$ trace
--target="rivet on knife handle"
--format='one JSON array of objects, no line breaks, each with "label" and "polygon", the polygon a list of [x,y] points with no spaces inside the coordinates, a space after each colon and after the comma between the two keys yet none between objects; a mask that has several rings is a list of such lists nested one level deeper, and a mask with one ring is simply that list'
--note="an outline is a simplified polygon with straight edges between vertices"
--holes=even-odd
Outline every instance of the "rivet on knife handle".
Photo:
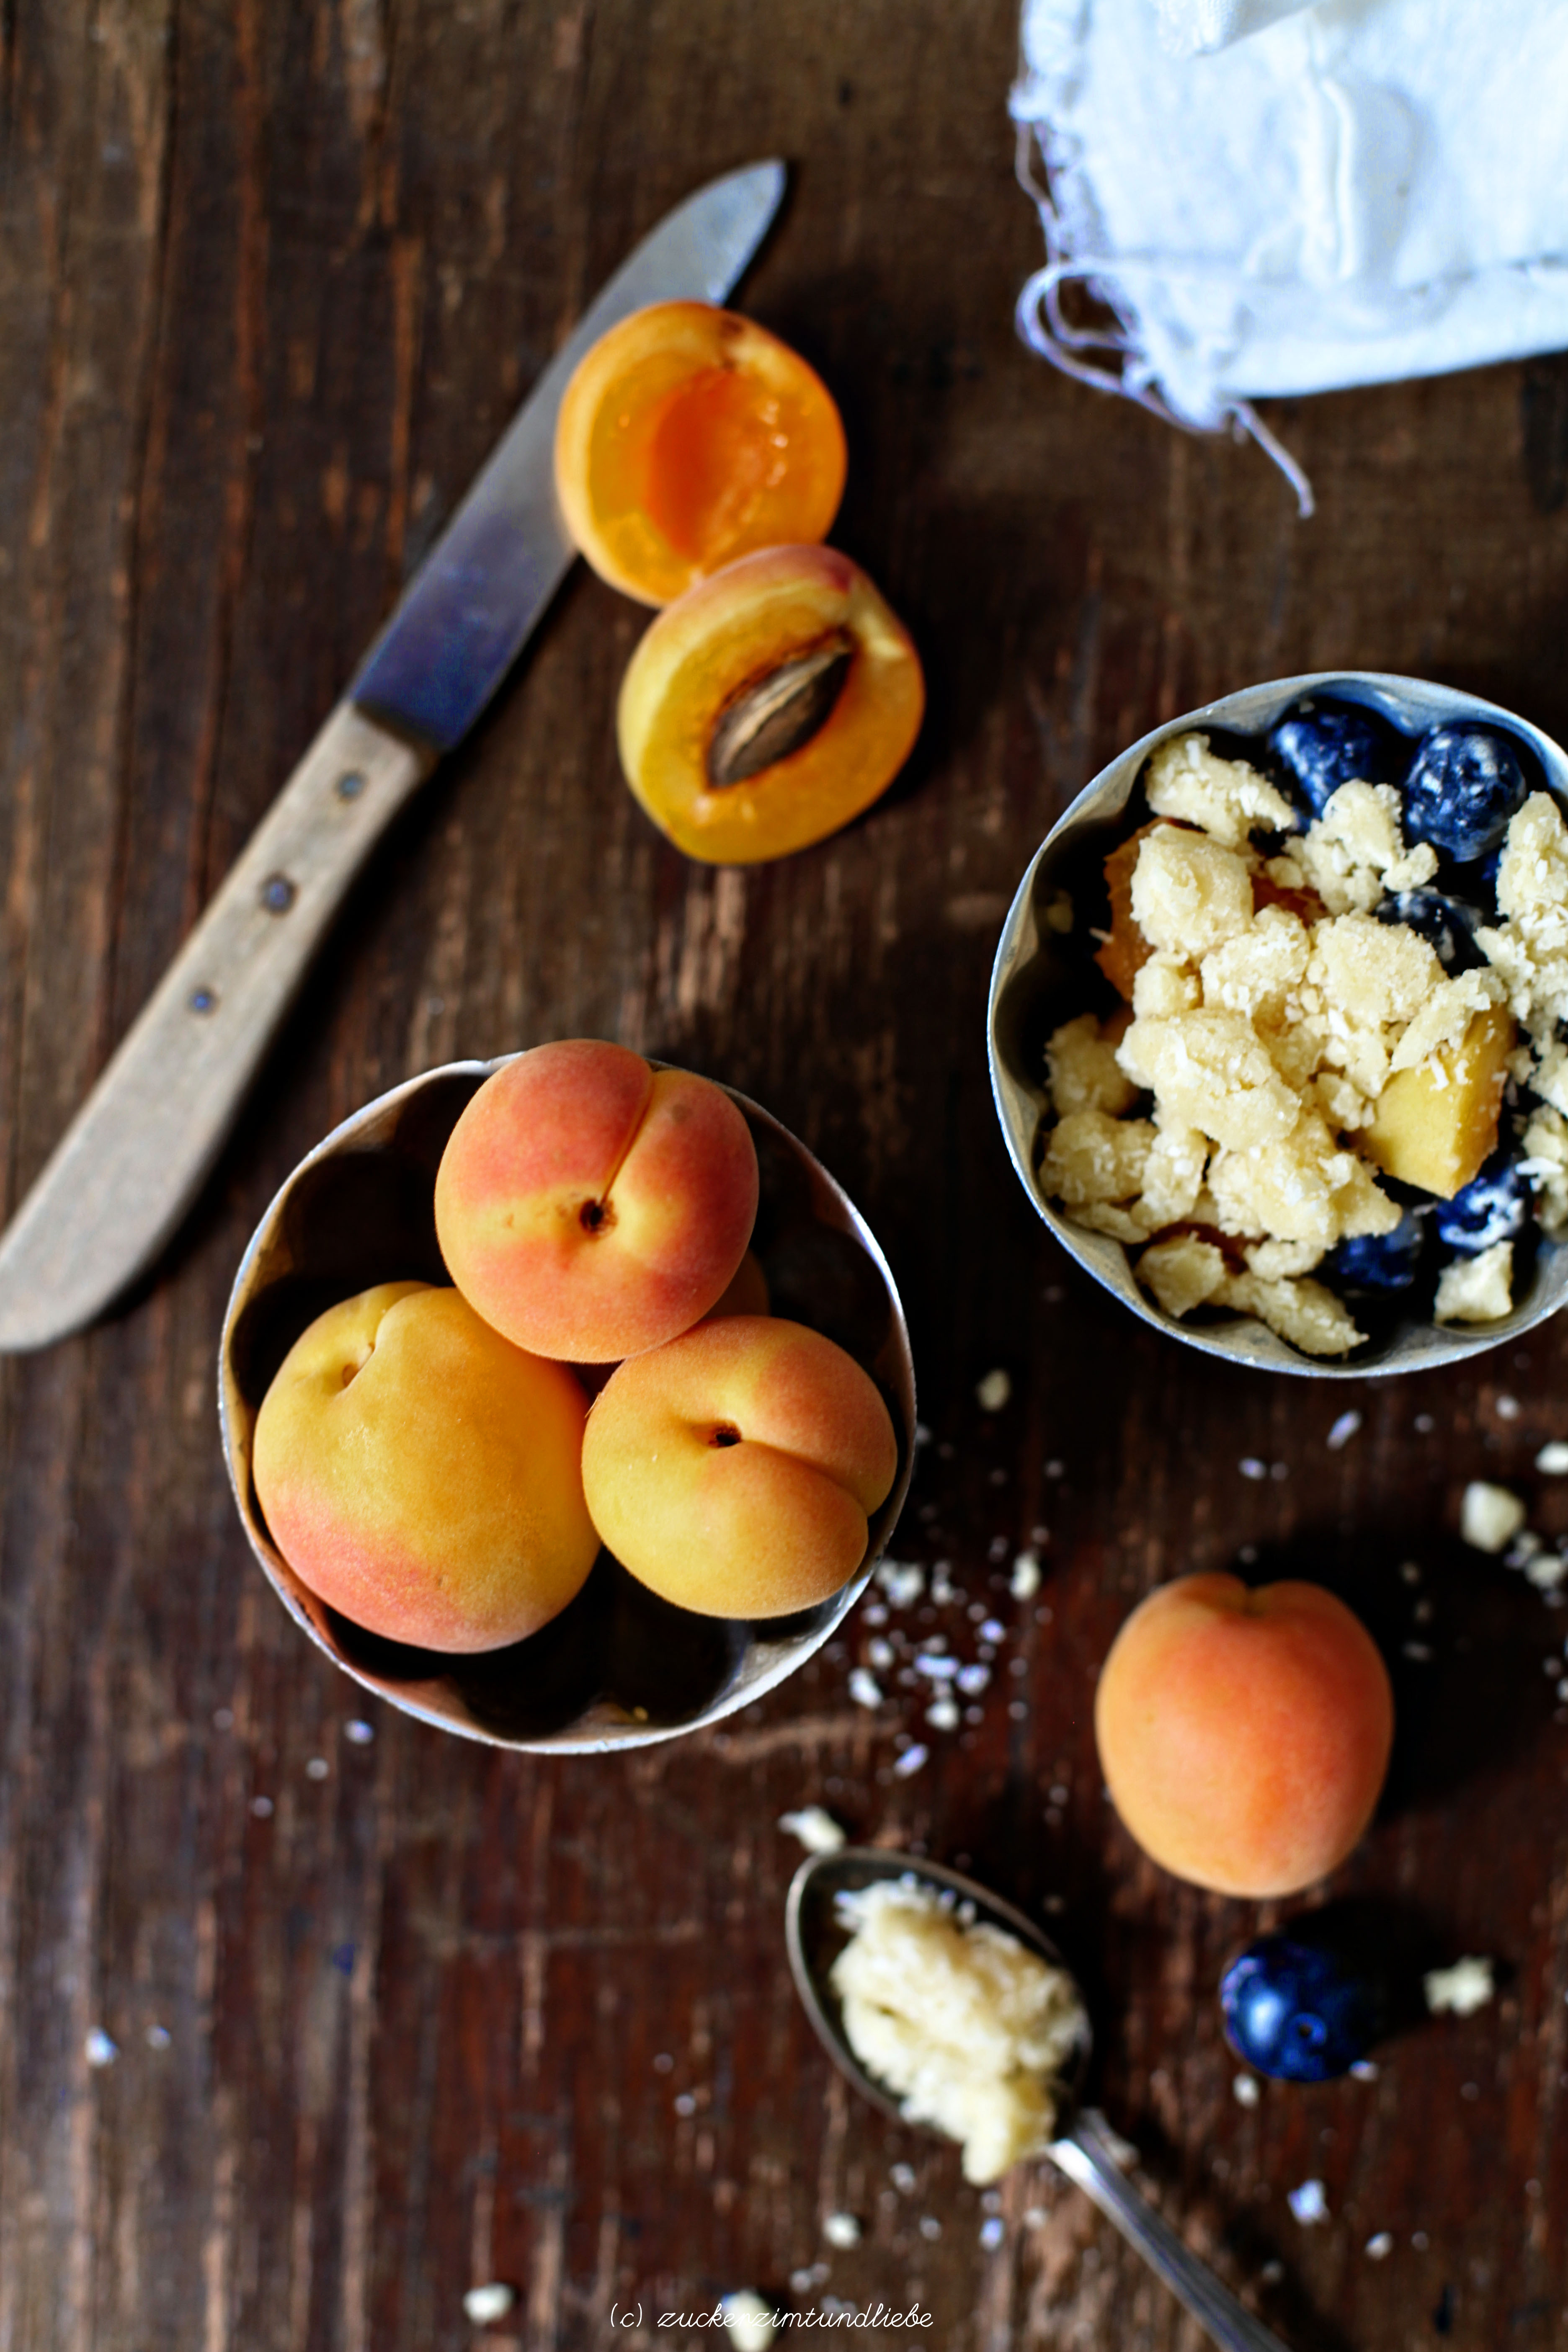
[{"label": "rivet on knife handle", "polygon": [[[237,1107],[356,871],[391,818],[432,766],[433,756],[414,750],[345,703],[335,709],[264,818],[110,1062],[100,1084],[0,1242],[0,1350],[34,1349],[87,1322],[123,1287],[128,1265],[148,1264],[176,1228],[227,1136]],[[51,1178],[70,1170],[71,1216],[61,1218]]]}]

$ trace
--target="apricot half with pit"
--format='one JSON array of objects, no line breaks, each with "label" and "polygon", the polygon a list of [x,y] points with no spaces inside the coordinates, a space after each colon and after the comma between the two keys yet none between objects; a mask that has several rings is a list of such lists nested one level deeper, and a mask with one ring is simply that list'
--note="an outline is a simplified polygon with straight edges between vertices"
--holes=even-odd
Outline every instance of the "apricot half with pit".
[{"label": "apricot half with pit", "polygon": [[736,313],[700,301],[672,301],[642,309],[609,331],[581,361],[561,402],[555,444],[556,490],[570,533],[587,561],[610,584],[647,604],[667,604],[697,581],[752,550],[786,541],[817,541],[830,529],[842,495],[847,461],[842,425],[833,399],[810,366],[777,337]]},{"label": "apricot half with pit", "polygon": [[685,1331],[717,1304],[738,1272],[752,1234],[760,1186],[756,1150],[744,1118],[722,1089],[691,1072],[654,1068],[639,1055],[607,1040],[564,1040],[532,1048],[493,1073],[463,1110],[441,1158],[434,1193],[437,1236],[449,1272],[477,1311],[520,1347],[568,1361],[600,1364],[637,1353]]},{"label": "apricot half with pit", "polygon": [[634,654],[622,685],[616,720],[621,760],[633,792],[653,821],[689,856],[710,863],[752,864],[782,856],[832,834],[876,800],[902,765],[919,731],[925,699],[921,665],[909,634],[864,572],[845,555],[821,546],[781,546],[747,556],[696,586],[655,619]]},{"label": "apricot half with pit", "polygon": [[665,1346],[620,1364],[592,1407],[584,1440],[583,1481],[600,1536],[631,1574],[670,1602],[700,1614],[762,1619],[793,1612],[827,1598],[852,1577],[866,1555],[868,1515],[885,1500],[897,1472],[898,1450],[890,1417],[876,1385],[855,1360],[823,1335],[784,1318],[742,1315],[706,1322]]},{"label": "apricot half with pit", "polygon": [[559,1612],[582,1587],[599,1549],[581,1487],[581,1442],[587,1399],[571,1370],[518,1349],[478,1315],[456,1290],[395,1281],[375,1286],[319,1316],[290,1349],[263,1399],[254,1433],[253,1472],[258,1498],[277,1548],[308,1590],[364,1628],[400,1642],[456,1653],[488,1651],[525,1638]]}]

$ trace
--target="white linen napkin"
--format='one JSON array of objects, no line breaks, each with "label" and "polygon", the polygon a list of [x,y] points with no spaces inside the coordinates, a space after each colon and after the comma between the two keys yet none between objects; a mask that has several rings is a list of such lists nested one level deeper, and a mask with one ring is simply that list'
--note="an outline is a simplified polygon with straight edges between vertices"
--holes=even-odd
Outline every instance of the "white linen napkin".
[{"label": "white linen napkin", "polygon": [[1163,41],[1174,55],[1190,55],[1215,50],[1310,4],[1310,0],[1157,0]]},{"label": "white linen napkin", "polygon": [[[1237,423],[1263,441],[1310,502],[1303,478],[1252,412],[1251,400],[1447,371],[1568,344],[1568,0],[1024,0],[1022,69],[1011,100],[1027,159],[1037,147],[1046,177],[1028,181],[1040,210],[1048,256],[1019,298],[1020,332],[1052,362],[1199,430]],[[1101,334],[1071,324],[1060,292],[1072,280],[1090,286],[1119,323]]]}]

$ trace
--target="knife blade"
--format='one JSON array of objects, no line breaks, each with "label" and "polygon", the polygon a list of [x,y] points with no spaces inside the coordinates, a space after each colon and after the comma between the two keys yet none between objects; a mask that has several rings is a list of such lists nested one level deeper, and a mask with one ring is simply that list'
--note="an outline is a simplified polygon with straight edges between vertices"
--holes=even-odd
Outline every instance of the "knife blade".
[{"label": "knife blade", "polygon": [[354,677],[258,827],[109,1064],[0,1240],[0,1352],[39,1349],[90,1322],[160,1254],[201,1188],[320,941],[374,844],[442,756],[460,740],[492,698],[574,558],[554,496],[552,454],[556,410],[578,359],[617,320],[655,299],[724,299],[752,257],[783,199],[784,165],[768,160],[710,183],[666,216],[608,281],[546,368],[414,578]]}]

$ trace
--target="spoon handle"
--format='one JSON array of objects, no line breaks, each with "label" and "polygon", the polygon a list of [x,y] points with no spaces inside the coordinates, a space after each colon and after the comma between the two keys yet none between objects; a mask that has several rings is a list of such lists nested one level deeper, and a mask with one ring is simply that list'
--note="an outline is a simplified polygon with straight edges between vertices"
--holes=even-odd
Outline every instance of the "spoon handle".
[{"label": "spoon handle", "polygon": [[1105,2117],[1094,2109],[1079,2110],[1067,2132],[1051,2143],[1050,2157],[1110,2220],[1224,2352],[1287,2352],[1279,2339],[1253,2317],[1163,2220],[1119,2168]]}]

